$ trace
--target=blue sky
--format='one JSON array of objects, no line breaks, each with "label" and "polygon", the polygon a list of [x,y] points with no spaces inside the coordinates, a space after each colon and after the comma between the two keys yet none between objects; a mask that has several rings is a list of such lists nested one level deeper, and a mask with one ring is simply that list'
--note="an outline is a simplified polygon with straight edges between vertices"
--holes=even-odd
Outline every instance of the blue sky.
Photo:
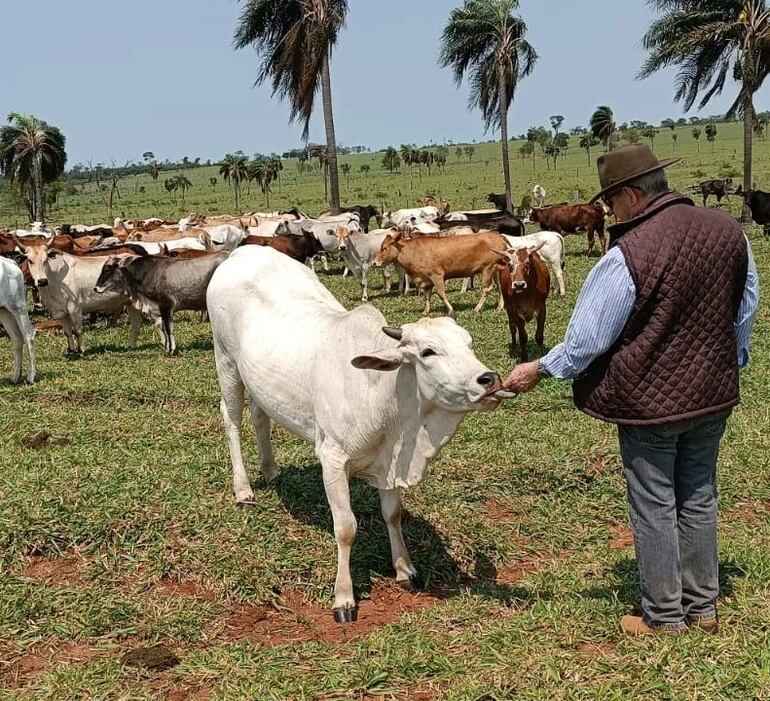
[{"label": "blue sky", "polygon": [[[268,87],[254,88],[255,64],[253,53],[232,49],[232,36],[240,6],[236,0],[0,0],[5,55],[0,103],[0,117],[12,109],[35,114],[60,127],[68,138],[69,162],[139,159],[143,151],[152,150],[159,159],[187,156],[217,159],[227,151],[279,152],[300,144],[301,127],[288,124],[286,106],[271,98]],[[450,10],[461,0],[350,0],[349,21],[333,59],[332,80],[338,139],[346,145],[365,144],[375,148],[406,142],[485,139],[478,113],[466,110],[467,90],[455,90],[450,73],[437,67],[438,40]],[[510,118],[511,133],[519,134],[531,125],[547,124],[550,114],[565,114],[567,127],[585,123],[598,104],[611,104],[619,121],[642,119],[649,121],[681,116],[681,109],[672,102],[672,73],[665,73],[643,82],[633,79],[644,57],[639,40],[652,16],[644,0],[521,0],[520,12],[529,26],[529,38],[541,55],[534,74],[521,85]],[[707,107],[706,114],[723,113],[734,95],[733,89]],[[323,139],[322,121],[314,120],[310,140]],[[759,109],[767,108],[767,91],[761,90],[756,101]]]}]

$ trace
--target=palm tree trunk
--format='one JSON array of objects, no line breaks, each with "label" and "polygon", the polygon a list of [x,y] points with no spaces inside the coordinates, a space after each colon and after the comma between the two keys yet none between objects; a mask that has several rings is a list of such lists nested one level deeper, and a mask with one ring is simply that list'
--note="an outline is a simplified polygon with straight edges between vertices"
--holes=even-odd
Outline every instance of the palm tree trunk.
[{"label": "palm tree trunk", "polygon": [[324,59],[321,75],[322,98],[327,147],[327,155],[331,195],[329,204],[332,214],[339,214],[340,208],[340,192],[336,140],[332,103],[329,61],[328,52]]},{"label": "palm tree trunk", "polygon": [[503,69],[501,65],[498,70],[499,92],[499,110],[501,133],[502,163],[504,179],[506,203],[506,212],[512,212],[512,197],[509,154],[508,131],[508,107],[505,78]]},{"label": "palm tree trunk", "polygon": [[[752,94],[744,88],[745,92],[743,111],[743,122],[744,140],[743,147],[744,151],[743,156],[744,163],[743,184],[743,190],[746,192],[752,189],[752,159],[754,116]],[[747,205],[744,200],[741,222],[751,222],[751,214]]]},{"label": "palm tree trunk", "polygon": [[45,222],[45,218],[43,194],[42,171],[42,153],[38,151],[35,155],[34,160],[33,184],[34,190],[34,213],[35,221]]}]

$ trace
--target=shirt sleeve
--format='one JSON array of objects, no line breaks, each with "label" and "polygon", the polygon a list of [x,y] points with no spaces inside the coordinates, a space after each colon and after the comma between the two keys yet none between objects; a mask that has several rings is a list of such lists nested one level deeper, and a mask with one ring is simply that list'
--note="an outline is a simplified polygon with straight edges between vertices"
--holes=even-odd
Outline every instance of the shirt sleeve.
[{"label": "shirt sleeve", "polygon": [[636,300],[636,288],[620,248],[612,248],[589,274],[582,289],[568,327],[564,342],[553,348],[540,362],[547,373],[558,379],[572,379],[583,373],[594,360],[609,350],[619,337],[631,314]]},{"label": "shirt sleeve", "polygon": [[735,322],[738,359],[738,364],[741,369],[747,366],[749,361],[749,351],[751,334],[756,318],[759,301],[759,280],[758,273],[751,247],[747,239],[748,251],[748,264],[747,277],[741,304]]}]

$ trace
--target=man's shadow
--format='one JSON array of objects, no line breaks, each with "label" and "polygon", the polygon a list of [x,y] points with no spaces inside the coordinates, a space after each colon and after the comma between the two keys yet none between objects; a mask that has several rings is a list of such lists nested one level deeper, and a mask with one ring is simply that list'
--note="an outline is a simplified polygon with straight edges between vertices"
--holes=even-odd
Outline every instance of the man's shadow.
[{"label": "man's shadow", "polygon": [[[498,571],[489,555],[480,551],[475,553],[471,571],[465,571],[448,552],[443,537],[429,521],[402,508],[402,530],[413,563],[418,572],[419,588],[440,598],[448,598],[469,591],[487,600],[500,602],[506,605],[550,596],[550,592],[534,592],[520,586],[513,587],[498,581]],[[357,595],[370,592],[375,579],[394,579],[388,531],[381,513],[378,491],[355,477],[350,483],[351,506],[358,525],[356,538],[351,552],[350,569]],[[333,523],[322,480],[321,467],[317,464],[283,467],[279,478],[271,485],[292,517],[321,531],[333,534]],[[336,559],[336,550],[330,547],[328,557]]]}]

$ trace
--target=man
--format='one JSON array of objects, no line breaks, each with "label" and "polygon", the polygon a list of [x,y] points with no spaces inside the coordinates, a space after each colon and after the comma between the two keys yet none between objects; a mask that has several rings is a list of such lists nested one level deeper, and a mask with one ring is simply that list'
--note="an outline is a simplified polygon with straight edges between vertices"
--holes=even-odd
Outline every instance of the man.
[{"label": "man", "polygon": [[610,250],[587,277],[563,342],[538,361],[517,366],[504,385],[520,393],[532,390],[542,378],[572,379],[575,406],[591,416],[617,425],[642,590],[642,617],[624,616],[619,623],[628,635],[675,634],[691,625],[715,633],[718,629],[716,602],[718,587],[716,468],[719,447],[729,414],[739,400],[739,370],[748,364],[749,339],[758,303],[758,276],[748,242],[736,220],[719,211],[696,208],[690,199],[669,190],[664,168],[680,159],[658,161],[649,147],[634,144],[603,155],[597,162],[602,191],[591,201],[601,198],[614,213],[617,223],[610,228]]}]

